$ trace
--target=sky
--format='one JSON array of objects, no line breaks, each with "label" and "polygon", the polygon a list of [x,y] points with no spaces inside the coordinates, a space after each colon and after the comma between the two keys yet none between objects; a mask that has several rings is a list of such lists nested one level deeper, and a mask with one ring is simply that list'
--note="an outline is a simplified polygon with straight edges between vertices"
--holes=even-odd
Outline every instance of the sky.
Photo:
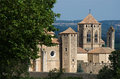
[{"label": "sky", "polygon": [[57,18],[57,20],[80,20],[85,18],[89,13],[89,9],[91,9],[91,13],[96,19],[100,21],[101,20],[120,20],[120,0],[57,0],[57,1],[54,6],[53,10],[55,13],[59,13],[61,14],[60,18]]}]

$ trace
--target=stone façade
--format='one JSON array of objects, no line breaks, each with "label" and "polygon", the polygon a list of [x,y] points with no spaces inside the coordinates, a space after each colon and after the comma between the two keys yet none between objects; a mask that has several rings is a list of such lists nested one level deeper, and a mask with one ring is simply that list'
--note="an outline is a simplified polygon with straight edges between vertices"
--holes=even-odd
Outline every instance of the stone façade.
[{"label": "stone fa\u00e7ade", "polygon": [[[55,68],[59,70],[60,69],[64,69],[66,73],[67,72],[76,73],[79,68],[79,64],[81,64],[82,69],[83,67],[83,72],[87,73],[91,73],[97,74],[98,72],[105,64],[102,63],[109,63],[110,65],[110,61],[108,59],[109,56],[112,51],[114,51],[114,40],[115,36],[114,33],[115,31],[113,27],[112,27],[108,30],[107,37],[108,35],[107,42],[107,47],[101,47],[105,44],[104,42],[101,38],[101,23],[99,23],[91,14],[87,14],[89,15],[82,21],[78,23],[78,32],[75,32],[72,28],[68,28],[68,29],[64,31],[59,34],[59,38],[58,39],[56,38],[52,39],[52,42],[58,44],[55,46],[48,47],[43,45],[42,47],[40,46],[38,47],[42,50],[39,51],[40,58],[39,58],[34,61],[30,61],[33,63],[29,69],[29,71],[42,72],[48,72],[53,69]],[[53,36],[54,36],[54,32],[49,32],[47,33]],[[79,61],[84,61],[82,62],[77,62]],[[93,69],[90,68],[95,68]]]}]

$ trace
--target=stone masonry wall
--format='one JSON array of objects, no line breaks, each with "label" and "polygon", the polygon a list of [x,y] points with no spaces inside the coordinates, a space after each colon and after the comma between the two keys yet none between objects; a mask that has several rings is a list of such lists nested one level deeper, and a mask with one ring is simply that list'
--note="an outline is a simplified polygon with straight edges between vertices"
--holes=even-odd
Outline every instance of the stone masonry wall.
[{"label": "stone masonry wall", "polygon": [[77,67],[78,71],[80,71],[86,73],[98,74],[99,70],[103,68],[105,66],[109,66],[111,64],[109,63],[86,63],[82,61],[77,61]]}]

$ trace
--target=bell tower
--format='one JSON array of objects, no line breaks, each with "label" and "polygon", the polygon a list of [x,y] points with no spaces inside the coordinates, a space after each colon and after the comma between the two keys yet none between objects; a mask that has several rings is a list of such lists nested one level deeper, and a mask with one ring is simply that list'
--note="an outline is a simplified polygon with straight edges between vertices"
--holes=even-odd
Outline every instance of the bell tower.
[{"label": "bell tower", "polygon": [[82,20],[82,21],[78,23],[78,45],[77,43],[78,47],[82,47],[84,49],[88,51],[95,48],[100,47],[101,47],[101,23],[100,23],[89,13],[87,17]]}]

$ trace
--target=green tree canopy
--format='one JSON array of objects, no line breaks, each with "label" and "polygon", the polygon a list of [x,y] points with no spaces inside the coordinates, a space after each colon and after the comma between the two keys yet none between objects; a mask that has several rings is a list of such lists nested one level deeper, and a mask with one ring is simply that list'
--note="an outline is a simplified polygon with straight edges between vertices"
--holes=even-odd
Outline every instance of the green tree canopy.
[{"label": "green tree canopy", "polygon": [[99,71],[98,79],[120,79],[120,50],[115,50],[117,51],[113,51],[109,57],[110,62],[111,60],[111,65],[108,67],[104,66],[106,67],[102,67],[104,68]]},{"label": "green tree canopy", "polygon": [[42,44],[49,46],[53,43],[51,43],[51,39],[52,37],[45,32],[50,31],[55,31],[56,29],[52,24],[54,21],[56,16],[58,16],[58,14],[55,14],[52,9],[54,6],[54,2],[55,4],[56,0],[0,0],[0,79],[13,79],[10,77],[15,76],[19,76],[23,73],[28,71],[28,68],[30,64],[30,59],[36,59],[38,56],[38,49],[37,45],[39,44],[43,45]]},{"label": "green tree canopy", "polygon": [[108,66],[104,66],[99,72],[99,73],[98,77],[97,75],[98,79],[112,79],[113,75],[113,73],[111,72],[113,72]]},{"label": "green tree canopy", "polygon": [[115,79],[119,79],[120,77],[120,50],[119,50],[112,52],[113,53],[109,56],[109,60],[111,61],[111,69],[114,71],[112,72],[114,76],[113,78]]}]

